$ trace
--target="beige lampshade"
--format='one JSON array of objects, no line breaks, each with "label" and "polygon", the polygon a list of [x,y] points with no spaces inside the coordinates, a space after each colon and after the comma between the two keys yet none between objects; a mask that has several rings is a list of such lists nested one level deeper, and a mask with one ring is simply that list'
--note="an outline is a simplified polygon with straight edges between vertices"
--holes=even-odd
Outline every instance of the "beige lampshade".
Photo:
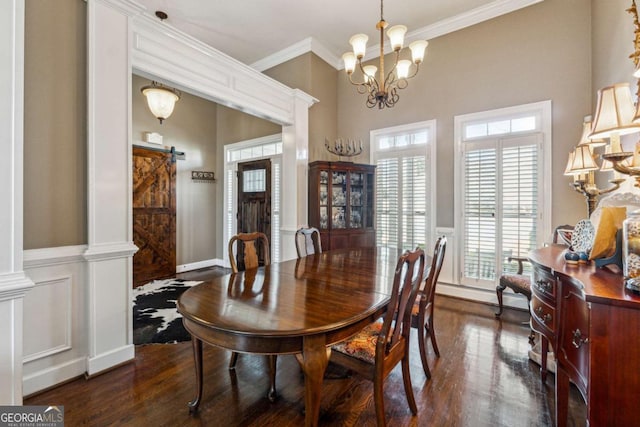
[{"label": "beige lampshade", "polygon": [[569,154],[567,164],[565,168],[564,174],[565,176],[569,176],[574,175],[574,173],[570,171],[573,163],[574,155],[574,151],[570,151]]},{"label": "beige lampshade", "polygon": [[619,83],[614,85],[598,90],[597,99],[597,105],[591,132],[588,136],[589,139],[605,138],[609,137],[613,134],[622,135],[628,134],[636,132],[640,132],[640,123],[637,124],[632,122],[635,114],[635,110],[631,94],[628,83]]},{"label": "beige lampshade", "polygon": [[590,171],[599,169],[599,168],[594,159],[590,149],[588,145],[582,145],[576,147],[573,153],[573,160],[571,164],[570,173],[573,174],[582,174],[586,173]]},{"label": "beige lampshade", "polygon": [[606,145],[606,140],[599,138],[589,139],[588,135],[589,136],[592,130],[592,116],[585,116],[583,123],[583,131],[578,145],[591,145],[592,148],[600,147]]}]

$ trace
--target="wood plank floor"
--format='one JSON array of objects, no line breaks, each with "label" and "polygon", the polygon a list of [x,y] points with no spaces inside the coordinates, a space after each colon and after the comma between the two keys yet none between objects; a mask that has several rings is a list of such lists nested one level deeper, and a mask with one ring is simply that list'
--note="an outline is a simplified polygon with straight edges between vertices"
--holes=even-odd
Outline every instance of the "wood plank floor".
[{"label": "wood plank floor", "polygon": [[[304,424],[304,383],[302,374],[293,356],[278,357],[277,376],[278,399],[274,404],[265,399],[268,386],[266,357],[241,354],[235,371],[227,370],[230,352],[207,346],[204,351],[204,398],[198,414],[190,417],[186,404],[194,396],[195,384],[191,344],[187,343],[137,346],[135,361],[88,380],[81,378],[25,399],[24,405],[64,405],[67,426],[280,426],[299,426]],[[492,307],[438,295],[436,301],[435,327],[442,357],[436,358],[429,346],[433,378],[427,381],[422,370],[415,338],[412,343],[411,368],[413,387],[419,411],[418,416],[412,418],[404,395],[400,366],[395,369],[385,383],[385,401],[388,426],[552,426],[553,374],[544,386],[539,379],[538,366],[528,360],[528,327],[520,322],[526,319],[526,313],[506,309],[503,320],[495,320]],[[372,384],[356,375],[350,376],[331,364],[329,369],[335,378],[326,378],[323,385],[320,424],[328,426],[372,426],[376,425],[372,394]],[[569,425],[585,426],[586,408],[578,392],[572,386]]]}]

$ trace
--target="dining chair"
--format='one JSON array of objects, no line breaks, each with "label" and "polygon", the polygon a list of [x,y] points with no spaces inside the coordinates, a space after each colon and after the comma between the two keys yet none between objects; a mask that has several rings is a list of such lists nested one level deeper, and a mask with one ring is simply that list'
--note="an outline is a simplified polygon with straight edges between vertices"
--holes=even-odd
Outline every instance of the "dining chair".
[{"label": "dining chair", "polygon": [[[236,273],[257,268],[261,265],[270,265],[269,245],[268,238],[264,233],[258,232],[252,233],[239,233],[231,238],[228,245],[228,251],[232,272]],[[269,370],[270,386],[268,394],[269,400],[273,402],[276,398],[276,388],[275,384],[276,376],[276,369],[277,355],[267,355]],[[233,352],[230,358],[229,367],[230,370],[235,369],[238,356],[238,352]]]},{"label": "dining chair", "polygon": [[[498,310],[495,314],[496,317],[500,317],[503,311],[503,293],[506,288],[511,289],[514,293],[524,295],[527,299],[528,308],[532,299],[531,283],[531,278],[530,274],[524,274],[524,265],[530,261],[525,257],[513,257],[511,256],[506,259],[509,263],[513,262],[517,262],[517,269],[515,273],[503,273],[499,279],[499,283],[496,288],[496,293],[498,301]],[[553,244],[565,244],[564,236],[559,235],[559,230],[572,230],[574,226],[568,225],[562,225],[555,228],[552,238]],[[529,342],[533,344],[536,337],[532,329],[529,335]]]},{"label": "dining chair", "polygon": [[298,258],[317,253],[322,253],[322,248],[319,229],[312,227],[306,228],[302,227],[295,232],[295,241]]},{"label": "dining chair", "polygon": [[427,336],[430,340],[435,354],[438,358],[440,354],[436,339],[433,321],[434,313],[434,302],[436,286],[442,266],[446,250],[447,240],[445,236],[441,236],[437,240],[435,245],[430,269],[427,277],[424,283],[424,287],[420,289],[412,310],[412,326],[417,328],[419,350],[424,372],[427,378],[431,379],[431,374],[427,359],[426,344]]},{"label": "dining chair", "polygon": [[366,327],[354,336],[332,347],[331,361],[360,374],[373,382],[375,411],[378,426],[386,426],[383,392],[384,380],[397,364],[401,363],[405,393],[412,415],[418,414],[411,383],[409,364],[409,341],[411,326],[411,311],[423,278],[425,262],[424,252],[419,248],[412,252],[406,251],[398,260],[395,270],[388,308],[382,318]]}]

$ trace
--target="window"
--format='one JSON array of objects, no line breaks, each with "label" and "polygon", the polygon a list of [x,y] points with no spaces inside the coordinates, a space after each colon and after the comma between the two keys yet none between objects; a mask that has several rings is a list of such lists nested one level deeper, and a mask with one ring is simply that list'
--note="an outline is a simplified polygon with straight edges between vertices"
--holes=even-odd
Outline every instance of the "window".
[{"label": "window", "polygon": [[456,117],[456,135],[460,149],[456,153],[456,176],[460,177],[455,187],[460,196],[456,205],[457,228],[461,237],[459,251],[460,283],[493,290],[499,277],[504,271],[515,272],[518,263],[508,263],[508,256],[526,256],[529,251],[541,245],[549,230],[551,194],[548,180],[550,164],[548,155],[550,144],[550,101],[507,109]]},{"label": "window", "polygon": [[372,161],[376,166],[376,245],[404,249],[427,248],[431,247],[431,229],[433,225],[434,209],[435,205],[431,198],[436,195],[433,189],[435,181],[430,159],[432,158],[435,148],[433,141],[435,133],[435,121],[429,121],[414,124],[378,130],[371,132],[372,153]]}]

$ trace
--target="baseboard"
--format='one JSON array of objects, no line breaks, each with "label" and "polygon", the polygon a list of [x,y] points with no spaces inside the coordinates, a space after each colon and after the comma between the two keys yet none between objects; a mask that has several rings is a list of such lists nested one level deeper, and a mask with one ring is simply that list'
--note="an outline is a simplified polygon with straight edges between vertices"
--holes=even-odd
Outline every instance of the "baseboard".
[{"label": "baseboard", "polygon": [[176,273],[182,273],[194,270],[216,266],[220,266],[224,267],[225,263],[220,259],[211,259],[197,262],[180,265],[176,266]]},{"label": "baseboard", "polygon": [[87,375],[91,376],[111,368],[115,366],[134,359],[135,357],[135,345],[130,344],[99,355],[95,357],[89,357],[87,360],[87,370],[86,368]]},{"label": "baseboard", "polygon": [[[449,296],[471,300],[483,303],[497,305],[497,296],[495,291],[478,289],[438,282],[436,293]],[[526,298],[505,292],[503,296],[503,306],[528,311],[528,304]]]},{"label": "baseboard", "polygon": [[86,370],[86,358],[81,357],[53,367],[32,373],[23,377],[23,395],[27,396],[46,389],[82,375]]}]

